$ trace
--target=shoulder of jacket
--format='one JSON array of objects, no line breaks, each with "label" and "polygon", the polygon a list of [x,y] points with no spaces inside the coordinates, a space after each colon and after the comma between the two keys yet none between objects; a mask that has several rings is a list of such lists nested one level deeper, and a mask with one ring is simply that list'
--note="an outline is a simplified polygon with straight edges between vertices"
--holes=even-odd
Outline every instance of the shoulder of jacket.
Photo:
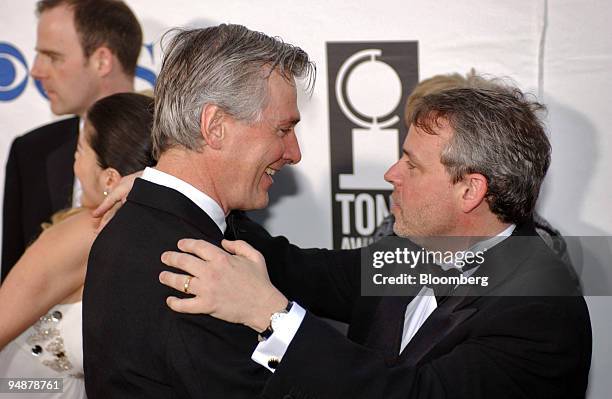
[{"label": "shoulder of jacket", "polygon": [[79,124],[79,118],[75,116],[50,123],[49,123],[34,129],[18,137],[14,141],[14,146],[28,146],[32,144],[41,145],[41,143],[49,143],[44,145],[54,146],[58,145],[68,140],[78,134]]}]

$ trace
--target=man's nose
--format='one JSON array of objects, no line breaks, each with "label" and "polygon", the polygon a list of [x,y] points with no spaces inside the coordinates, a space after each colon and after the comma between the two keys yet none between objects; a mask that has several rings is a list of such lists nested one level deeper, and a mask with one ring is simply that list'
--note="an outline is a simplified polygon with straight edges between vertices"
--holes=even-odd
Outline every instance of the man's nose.
[{"label": "man's nose", "polygon": [[35,79],[39,80],[43,78],[44,76],[44,66],[40,56],[36,55],[35,59],[30,71],[31,76]]},{"label": "man's nose", "polygon": [[297,138],[294,132],[286,135],[284,139],[285,139],[285,149],[284,158],[289,160],[293,164],[297,164],[301,159],[301,152]]},{"label": "man's nose", "polygon": [[398,161],[392,165],[391,166],[385,173],[384,176],[385,181],[386,181],[392,184],[396,178],[396,171],[399,161]]}]

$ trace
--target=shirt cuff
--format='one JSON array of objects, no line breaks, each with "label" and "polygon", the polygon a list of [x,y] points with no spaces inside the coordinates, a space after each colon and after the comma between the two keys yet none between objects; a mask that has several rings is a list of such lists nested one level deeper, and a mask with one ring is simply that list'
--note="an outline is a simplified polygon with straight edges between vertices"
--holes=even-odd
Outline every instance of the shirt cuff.
[{"label": "shirt cuff", "polygon": [[306,311],[296,303],[294,302],[289,313],[275,324],[275,330],[266,340],[259,343],[256,348],[251,357],[252,360],[265,367],[274,373],[276,367],[281,361],[287,349],[305,317]]}]

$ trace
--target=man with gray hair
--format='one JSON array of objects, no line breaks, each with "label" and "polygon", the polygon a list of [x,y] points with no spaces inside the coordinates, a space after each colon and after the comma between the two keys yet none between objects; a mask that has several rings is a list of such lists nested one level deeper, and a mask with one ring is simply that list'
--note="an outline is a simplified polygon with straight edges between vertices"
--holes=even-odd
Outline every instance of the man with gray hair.
[{"label": "man with gray hair", "polygon": [[[186,236],[199,238],[219,247],[226,227],[225,216],[233,209],[254,209],[266,206],[274,174],[285,165],[299,162],[301,155],[294,129],[299,120],[295,78],[314,79],[314,67],[303,50],[239,25],[220,25],[210,28],[180,31],[174,36],[166,52],[155,90],[156,99],[153,132],[154,154],[158,162],[156,168],[147,168],[135,183],[126,203],[100,234],[91,250],[83,299],[83,324],[85,379],[88,398],[128,397],[133,398],[233,398],[252,397],[262,391],[268,372],[248,358],[257,344],[257,333],[244,326],[230,324],[213,318],[174,313],[164,303],[171,290],[158,284],[157,274],[168,268],[159,260],[162,251],[176,248],[177,240]],[[186,278],[182,290],[186,297],[189,292],[190,278]],[[258,297],[262,306],[279,306]]]}]

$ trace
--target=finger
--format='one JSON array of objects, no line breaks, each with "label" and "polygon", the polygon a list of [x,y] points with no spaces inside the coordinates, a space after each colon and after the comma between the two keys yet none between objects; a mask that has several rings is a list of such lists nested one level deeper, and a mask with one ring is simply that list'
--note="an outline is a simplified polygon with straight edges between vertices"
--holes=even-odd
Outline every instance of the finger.
[{"label": "finger", "polygon": [[167,251],[161,254],[161,261],[168,266],[176,268],[186,272],[196,277],[200,277],[204,271],[204,267],[206,266],[204,261],[192,255],[186,253],[182,253],[173,251]]},{"label": "finger", "polygon": [[[187,275],[180,274],[164,271],[159,274],[159,281],[166,286],[182,292],[184,289],[184,284],[187,277],[190,277]],[[194,288],[191,285],[191,280],[190,283],[190,288]]]},{"label": "finger", "polygon": [[228,240],[223,240],[222,245],[227,251],[233,254],[244,257],[254,262],[259,263],[265,262],[263,255],[246,242],[241,240],[232,241]]},{"label": "finger", "polygon": [[213,244],[203,240],[189,239],[182,239],[176,244],[181,251],[193,254],[204,260],[210,260],[218,258],[220,256],[226,255],[226,252],[221,249]]},{"label": "finger", "polygon": [[180,299],[176,297],[171,296],[166,299],[167,305],[173,310],[177,312],[184,313],[194,314],[201,313],[210,313],[210,310],[203,307],[203,306],[200,300],[199,302],[197,297]]},{"label": "finger", "polygon": [[130,191],[133,186],[135,179],[141,176],[143,171],[139,171],[123,177],[120,182],[111,193],[109,193],[100,205],[94,210],[93,215],[95,217],[100,217],[103,215],[118,202],[124,203]]},{"label": "finger", "polygon": [[114,204],[112,208],[105,213],[101,219],[97,229],[96,228],[96,233],[100,233],[104,228],[112,219],[116,213],[122,205],[122,204],[118,202]]},{"label": "finger", "polygon": [[116,203],[121,201],[121,197],[117,197],[119,195],[114,192],[109,193],[102,202],[91,214],[95,217],[101,217],[105,215]]}]

